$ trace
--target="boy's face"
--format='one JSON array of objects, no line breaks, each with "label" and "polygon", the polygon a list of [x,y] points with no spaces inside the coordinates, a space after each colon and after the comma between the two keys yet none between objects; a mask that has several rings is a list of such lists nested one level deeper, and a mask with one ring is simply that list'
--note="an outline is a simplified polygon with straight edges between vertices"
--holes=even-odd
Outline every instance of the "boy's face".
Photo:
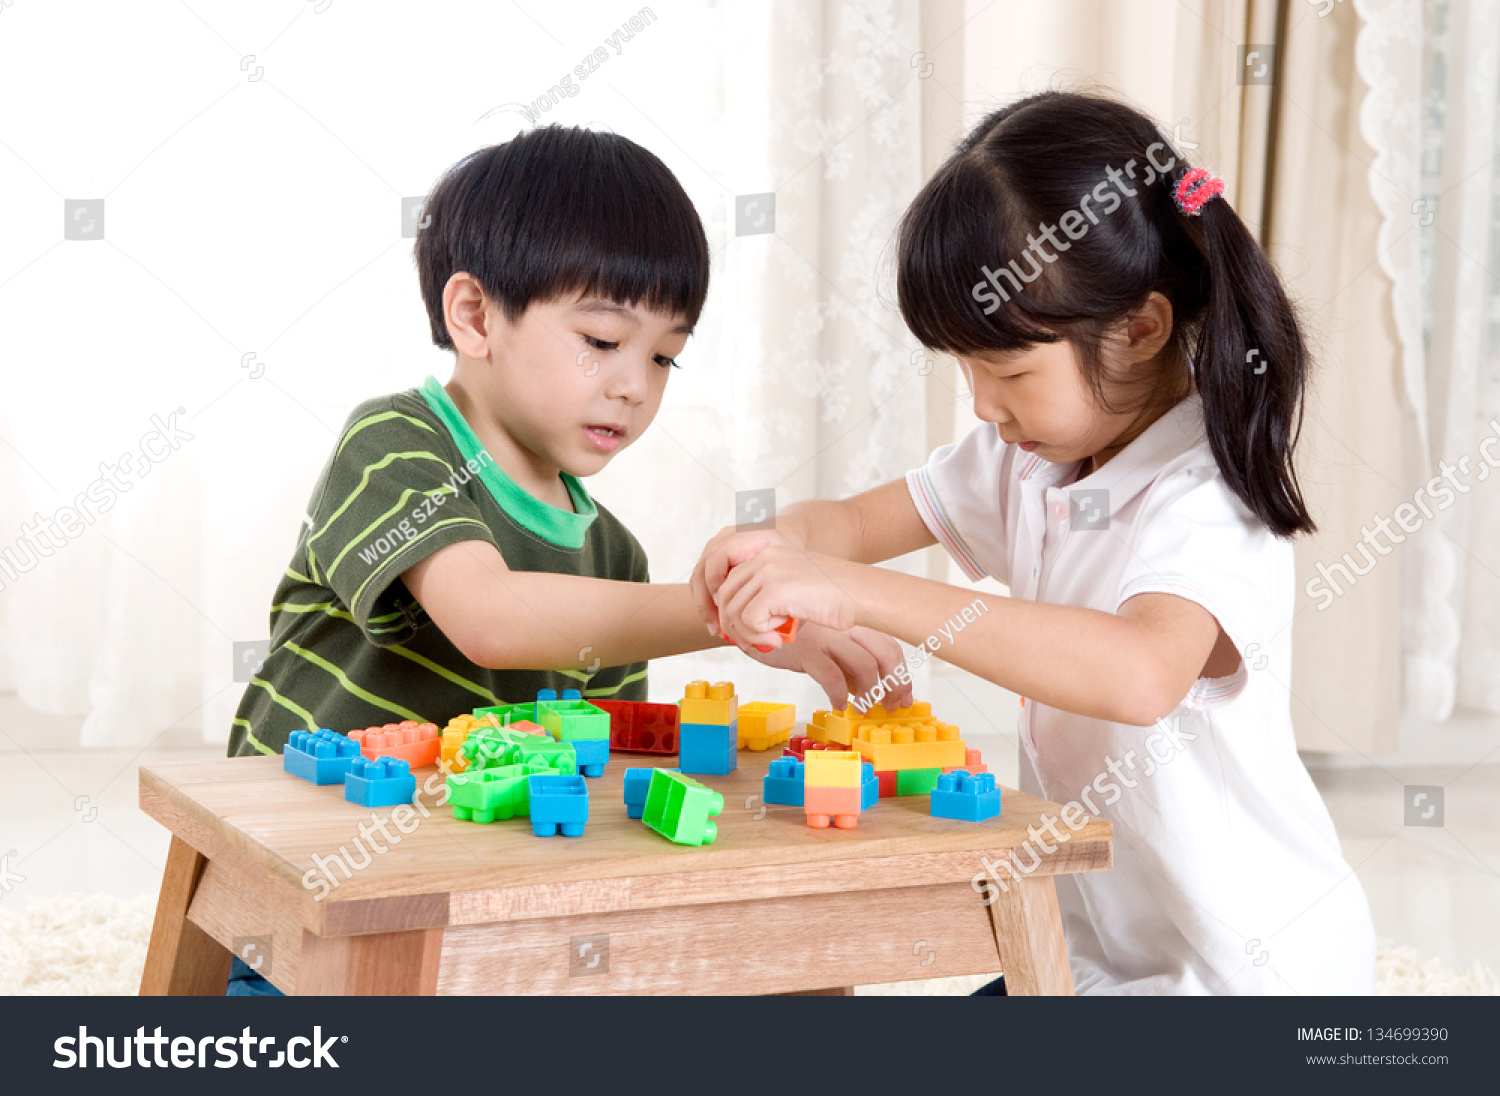
[{"label": "boy's face", "polygon": [[497,368],[491,371],[490,407],[512,438],[533,455],[579,478],[600,472],[615,454],[639,439],[657,414],[669,375],[692,330],[681,315],[670,315],[605,299],[573,297],[532,305],[512,324],[498,307],[490,305],[487,329],[490,355]]}]

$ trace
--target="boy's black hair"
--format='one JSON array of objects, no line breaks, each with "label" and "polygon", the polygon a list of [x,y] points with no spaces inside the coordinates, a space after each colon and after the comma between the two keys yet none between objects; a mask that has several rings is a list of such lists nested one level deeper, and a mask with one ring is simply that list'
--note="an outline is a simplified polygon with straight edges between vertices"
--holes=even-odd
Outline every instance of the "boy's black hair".
[{"label": "boy's black hair", "polygon": [[[1077,349],[1083,375],[1100,406],[1106,406],[1100,348],[1106,333],[1157,291],[1172,304],[1173,333],[1166,349],[1173,367],[1141,404],[1185,390],[1189,370],[1202,399],[1208,439],[1228,486],[1277,536],[1315,531],[1291,461],[1301,422],[1310,359],[1294,311],[1271,263],[1226,199],[1212,198],[1196,217],[1183,214],[1172,199],[1172,187],[1186,167],[1149,118],[1131,106],[1100,96],[1050,90],[1021,100],[988,115],[926,184],[903,217],[898,240],[898,300],[905,321],[924,346],[960,354],[1015,350],[1065,339]],[[1057,228],[1069,212],[1075,215],[1054,254],[1031,255],[1037,233]],[[1088,223],[1077,212],[1088,196],[1108,209],[1086,208]],[[1125,180],[1111,195],[1111,169]]]},{"label": "boy's black hair", "polygon": [[660,159],[640,145],[616,134],[554,124],[525,132],[506,143],[481,149],[446,170],[423,207],[427,225],[416,236],[414,255],[433,340],[439,348],[454,350],[443,313],[443,291],[453,273],[468,271],[513,323],[533,304],[577,293],[684,315],[690,326],[696,323],[707,294],[710,262],[708,244],[700,218],[678,180]]}]

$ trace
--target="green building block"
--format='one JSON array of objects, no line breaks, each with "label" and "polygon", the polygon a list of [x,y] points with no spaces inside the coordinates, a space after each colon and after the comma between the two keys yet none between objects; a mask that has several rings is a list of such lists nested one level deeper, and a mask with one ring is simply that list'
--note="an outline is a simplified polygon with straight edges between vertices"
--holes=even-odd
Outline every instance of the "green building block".
[{"label": "green building block", "polygon": [[941,768],[899,769],[896,774],[896,796],[929,794],[936,789],[941,772]]},{"label": "green building block", "polygon": [[495,820],[529,815],[529,778],[535,770],[530,765],[507,765],[480,770],[451,774],[447,778],[449,801],[455,819],[491,824]]},{"label": "green building block", "polygon": [[547,736],[516,734],[518,740],[516,744],[520,759],[528,762],[534,759],[542,759],[551,770],[560,775],[575,775],[577,771],[576,751],[570,743],[556,741]]},{"label": "green building block", "polygon": [[536,722],[554,738],[560,741],[608,740],[610,732],[610,714],[585,700],[546,700],[536,704],[538,718]]},{"label": "green building block", "polygon": [[683,774],[657,768],[653,773],[642,818],[646,825],[675,843],[695,846],[711,844],[717,836],[717,826],[709,817],[721,813],[724,801],[721,794]]}]

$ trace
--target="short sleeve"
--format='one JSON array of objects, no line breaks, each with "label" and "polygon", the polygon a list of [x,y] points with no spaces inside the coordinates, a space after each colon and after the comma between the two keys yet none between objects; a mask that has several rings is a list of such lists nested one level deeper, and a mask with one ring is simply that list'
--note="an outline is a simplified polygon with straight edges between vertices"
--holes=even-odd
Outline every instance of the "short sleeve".
[{"label": "short sleeve", "polygon": [[457,487],[472,477],[437,426],[391,403],[362,407],[346,425],[314,501],[306,540],[311,578],[328,586],[347,605],[357,624],[373,644],[384,646],[407,640],[425,621],[421,608],[395,579],[408,568],[447,545],[470,539],[496,543],[476,504]]},{"label": "short sleeve", "polygon": [[1122,571],[1116,608],[1139,593],[1168,592],[1199,604],[1214,616],[1242,657],[1240,666],[1230,677],[1197,680],[1186,702],[1193,707],[1209,707],[1237,696],[1248,680],[1245,658],[1247,647],[1259,640],[1263,647],[1271,637],[1266,632],[1267,613],[1280,601],[1275,587],[1284,571],[1280,554],[1291,550],[1245,508],[1230,491],[1215,467],[1195,466],[1166,475],[1151,486],[1134,521],[1130,549]]},{"label": "short sleeve", "polygon": [[1011,463],[1004,459],[1004,445],[994,424],[982,422],[957,442],[937,449],[924,467],[907,472],[908,487],[914,503],[925,524],[970,580],[976,581],[988,575],[1009,586],[1006,471]]}]

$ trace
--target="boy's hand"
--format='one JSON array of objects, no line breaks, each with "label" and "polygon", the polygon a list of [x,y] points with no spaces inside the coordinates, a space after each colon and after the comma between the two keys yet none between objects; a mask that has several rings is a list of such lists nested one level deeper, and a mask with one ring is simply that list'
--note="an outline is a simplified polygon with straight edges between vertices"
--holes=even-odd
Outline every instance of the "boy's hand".
[{"label": "boy's hand", "polygon": [[895,672],[905,657],[897,641],[886,635],[860,626],[842,632],[809,623],[800,627],[796,641],[766,654],[751,654],[757,661],[773,667],[806,673],[822,687],[834,709],[845,710],[850,696],[868,696],[882,678],[891,677],[897,682],[897,689],[885,703],[887,708],[909,706],[912,702],[912,686],[909,681],[903,685]]},{"label": "boy's hand", "polygon": [[[856,624],[855,602],[836,575],[847,581],[854,564],[784,544],[761,545],[743,560],[734,560],[733,549],[737,547],[732,541],[725,555],[736,564],[714,591],[719,617],[730,640],[741,646],[778,647],[783,639],[773,630],[789,617],[844,632]],[[712,581],[712,573],[705,573],[705,580]]]},{"label": "boy's hand", "polygon": [[[707,543],[693,572],[690,584],[695,605],[710,634],[716,636],[727,631],[722,626],[716,595],[730,570],[770,546],[790,546],[795,543],[780,531],[773,529],[740,532],[733,525],[722,529]],[[772,622],[771,628],[779,626],[784,619]]]}]

